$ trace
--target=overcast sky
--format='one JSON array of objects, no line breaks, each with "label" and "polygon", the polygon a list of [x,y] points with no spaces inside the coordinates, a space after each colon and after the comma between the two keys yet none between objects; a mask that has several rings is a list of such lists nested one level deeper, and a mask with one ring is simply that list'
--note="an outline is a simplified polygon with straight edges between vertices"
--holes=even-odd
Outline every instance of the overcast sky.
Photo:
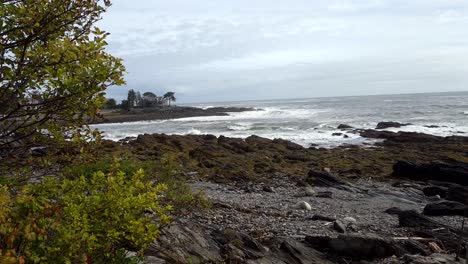
[{"label": "overcast sky", "polygon": [[302,98],[311,97],[423,92],[468,91],[468,0],[255,0],[114,0],[113,4],[100,23],[101,28],[111,33],[108,51],[123,58],[127,70],[125,87],[109,89],[108,96],[120,99],[124,97],[129,89],[154,92],[158,95],[166,91],[174,91],[180,102],[228,101],[258,99]]}]

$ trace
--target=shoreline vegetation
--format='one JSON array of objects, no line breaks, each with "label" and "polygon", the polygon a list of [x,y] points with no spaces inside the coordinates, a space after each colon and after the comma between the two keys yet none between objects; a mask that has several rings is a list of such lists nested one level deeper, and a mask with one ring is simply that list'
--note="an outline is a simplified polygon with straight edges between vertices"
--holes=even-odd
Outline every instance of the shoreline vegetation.
[{"label": "shoreline vegetation", "polygon": [[103,139],[102,133],[87,126],[102,107],[121,111],[105,110],[101,122],[123,122],[216,115],[257,110],[248,108],[215,108],[205,109],[170,106],[176,101],[175,92],[168,91],[162,96],[130,90],[120,105],[113,99],[105,97],[107,87],[125,85],[123,60],[106,53],[108,33],[94,26],[111,5],[111,1],[73,1],[38,0],[34,1],[4,1],[0,8],[2,31],[0,38],[0,174],[0,264],[25,263],[249,263],[303,264],[308,263],[461,263],[460,258],[468,254],[468,233],[463,224],[468,213],[468,137],[458,136],[442,137],[418,133],[384,131],[380,128],[408,126],[397,122],[382,122],[374,129],[353,128],[344,124],[336,129],[379,140],[374,145],[360,146],[346,145],[330,149],[314,147],[307,148],[283,139],[270,139],[254,136],[243,139],[209,135],[185,135],[146,134],[116,142]]}]

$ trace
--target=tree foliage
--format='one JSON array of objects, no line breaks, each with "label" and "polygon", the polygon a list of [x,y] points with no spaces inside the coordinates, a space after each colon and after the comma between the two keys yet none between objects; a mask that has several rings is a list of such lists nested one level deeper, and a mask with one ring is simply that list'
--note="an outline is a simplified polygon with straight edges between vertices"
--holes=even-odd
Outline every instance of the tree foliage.
[{"label": "tree foliage", "polygon": [[104,105],[104,108],[110,109],[114,109],[117,108],[117,101],[113,98],[108,98],[110,99],[106,99],[106,101]]},{"label": "tree foliage", "polygon": [[152,92],[147,92],[143,93],[143,96],[148,97],[152,97],[153,98],[157,97],[156,94],[155,94]]},{"label": "tree foliage", "polygon": [[176,100],[175,93],[173,92],[166,92],[168,93],[164,94],[163,98],[164,96],[164,98],[169,100],[169,104],[172,100],[173,101],[175,102]]},{"label": "tree foliage", "polygon": [[110,5],[109,0],[3,0],[0,6],[0,150],[8,150],[14,148],[18,142],[24,143],[26,138],[33,138],[41,132],[47,131],[47,135],[62,139],[65,132],[83,124],[87,118],[95,116],[99,106],[105,102],[104,91],[108,86],[124,84],[122,77],[124,68],[120,60],[105,52],[107,33],[93,26]]},{"label": "tree foliage", "polygon": [[127,100],[128,104],[128,108],[130,109],[134,107],[136,102],[137,96],[136,92],[132,89],[128,91]]}]

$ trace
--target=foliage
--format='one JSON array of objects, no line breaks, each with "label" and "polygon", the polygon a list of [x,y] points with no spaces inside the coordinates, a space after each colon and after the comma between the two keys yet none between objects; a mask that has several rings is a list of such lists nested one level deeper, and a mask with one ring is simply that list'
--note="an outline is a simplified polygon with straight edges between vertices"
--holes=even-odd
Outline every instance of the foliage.
[{"label": "foliage", "polygon": [[136,98],[136,92],[132,89],[128,91],[127,100],[128,105],[128,109],[130,109],[134,107],[135,106]]},{"label": "foliage", "polygon": [[109,86],[123,84],[122,74],[124,70],[121,60],[112,56],[105,52],[107,33],[93,26],[110,5],[110,1],[104,0],[79,1],[73,0],[4,0],[0,6],[0,151],[8,151],[25,144],[26,139],[36,139],[44,136],[44,131],[47,131],[47,135],[56,139],[63,139],[67,132],[85,123],[88,117],[96,116],[99,106],[105,102],[104,91]]},{"label": "foliage", "polygon": [[147,92],[143,93],[143,96],[146,97],[153,97],[153,98],[157,97],[156,94],[155,94],[151,92]]},{"label": "foliage", "polygon": [[117,103],[115,99],[111,98],[107,99],[106,100],[106,101],[104,105],[103,104],[103,108],[109,109],[113,109],[117,108]]},{"label": "foliage", "polygon": [[130,175],[125,175],[116,162],[110,169],[109,173],[97,172],[88,178],[84,176],[73,179],[59,180],[48,178],[42,183],[25,185],[15,195],[5,186],[0,186],[0,263],[117,263],[125,258],[125,249],[141,251],[158,236],[161,227],[170,221],[168,214],[172,206],[162,206],[159,197],[167,191],[167,185],[146,181],[143,171],[139,170]]},{"label": "foliage", "polygon": [[172,100],[173,101],[175,102],[176,100],[175,93],[173,92],[168,92],[163,96],[164,98],[169,100],[169,104]]},{"label": "foliage", "polygon": [[[202,192],[193,192],[185,182],[181,172],[180,166],[175,155],[165,155],[157,161],[147,161],[143,162],[129,157],[124,157],[119,160],[119,169],[127,175],[131,175],[131,173],[139,168],[144,170],[147,181],[154,181],[166,185],[167,189],[164,197],[161,197],[161,201],[165,204],[169,204],[173,205],[175,209],[170,213],[177,215],[197,209],[201,209],[210,205]],[[90,161],[76,164],[67,168],[63,169],[62,173],[65,178],[74,179],[83,176],[87,178],[91,177],[95,171],[101,171],[108,174],[113,168],[111,158],[102,158],[92,162]]]},{"label": "foliage", "polygon": [[168,191],[166,192],[165,201],[173,205],[178,214],[182,214],[185,212],[189,212],[195,209],[199,209],[209,207],[210,203],[206,200],[203,192],[193,193],[188,185],[186,185],[181,173],[179,164],[175,155],[166,154],[162,158],[156,166],[159,170],[157,171],[156,178],[158,182],[162,182],[168,186]]}]

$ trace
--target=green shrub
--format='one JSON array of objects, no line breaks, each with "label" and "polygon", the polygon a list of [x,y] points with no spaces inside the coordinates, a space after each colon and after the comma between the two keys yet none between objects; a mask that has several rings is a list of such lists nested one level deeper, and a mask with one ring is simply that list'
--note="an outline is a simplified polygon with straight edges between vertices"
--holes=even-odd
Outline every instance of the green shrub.
[{"label": "green shrub", "polygon": [[42,183],[25,185],[15,192],[5,186],[0,186],[0,263],[123,263],[126,249],[139,252],[156,239],[163,225],[170,224],[169,213],[173,206],[163,206],[159,198],[167,193],[167,185],[145,180],[143,170],[139,170],[128,176],[115,163],[106,174],[99,171],[88,177],[83,176],[72,179],[59,180],[48,178]]}]

